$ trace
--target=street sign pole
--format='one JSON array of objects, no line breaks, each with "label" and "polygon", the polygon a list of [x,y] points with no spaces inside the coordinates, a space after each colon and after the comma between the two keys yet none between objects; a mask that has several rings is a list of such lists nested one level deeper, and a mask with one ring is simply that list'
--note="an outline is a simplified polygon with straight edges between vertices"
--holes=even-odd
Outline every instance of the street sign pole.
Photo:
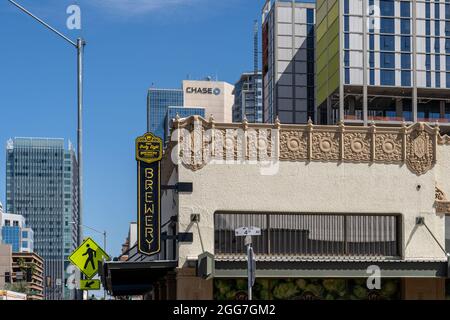
[{"label": "street sign pole", "polygon": [[252,290],[254,283],[254,277],[253,260],[254,262],[252,243],[252,237],[250,236],[246,236],[246,240],[245,240],[247,248],[247,263],[248,283],[248,300],[251,301],[253,296],[252,294]]},{"label": "street sign pole", "polygon": [[256,262],[252,245],[252,236],[261,236],[261,229],[254,227],[242,227],[244,228],[239,228],[235,230],[235,237],[245,237],[245,245],[247,248],[247,265],[248,287],[248,299],[250,302],[253,298],[253,294],[252,289],[255,283],[256,279]]}]

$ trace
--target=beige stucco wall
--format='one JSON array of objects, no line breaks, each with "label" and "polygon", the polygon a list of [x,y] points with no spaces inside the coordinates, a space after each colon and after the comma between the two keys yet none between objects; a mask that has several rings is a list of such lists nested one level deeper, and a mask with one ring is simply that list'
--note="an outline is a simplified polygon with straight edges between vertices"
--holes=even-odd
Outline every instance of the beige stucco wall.
[{"label": "beige stucco wall", "polygon": [[5,272],[12,272],[12,247],[9,245],[1,245],[0,243],[0,288],[1,290],[4,286],[5,282],[5,277],[4,279]]},{"label": "beige stucco wall", "polygon": [[[209,165],[198,171],[194,172],[182,166],[178,167],[179,181],[194,183],[194,192],[190,194],[179,194],[179,232],[194,232],[194,240],[193,244],[179,244],[179,266],[182,267],[188,257],[196,257],[203,252],[198,231],[190,224],[190,214],[201,213],[200,230],[205,250],[214,253],[214,212],[219,211],[287,212],[328,213],[374,213],[401,214],[403,218],[403,254],[405,259],[445,259],[445,255],[424,227],[415,227],[416,216],[424,216],[427,224],[439,241],[444,245],[445,217],[436,215],[434,207],[436,181],[450,196],[450,154],[442,161],[446,154],[450,152],[450,147],[440,146],[438,159],[441,163],[424,175],[418,176],[411,172],[406,166],[378,164],[344,164],[313,162],[308,164],[304,162],[281,162],[278,174],[264,177],[256,165]],[[417,185],[422,186],[418,192]]]},{"label": "beige stucco wall", "polygon": [[[189,107],[200,107],[205,108],[205,115],[208,119],[212,114],[216,121],[227,123],[232,123],[232,109],[234,102],[234,96],[233,94],[234,86],[226,82],[204,81],[193,81],[185,80],[183,82],[184,102],[184,106]],[[199,88],[209,88],[213,89],[217,88],[220,89],[220,95],[196,93],[188,93],[186,89],[190,87]]]}]

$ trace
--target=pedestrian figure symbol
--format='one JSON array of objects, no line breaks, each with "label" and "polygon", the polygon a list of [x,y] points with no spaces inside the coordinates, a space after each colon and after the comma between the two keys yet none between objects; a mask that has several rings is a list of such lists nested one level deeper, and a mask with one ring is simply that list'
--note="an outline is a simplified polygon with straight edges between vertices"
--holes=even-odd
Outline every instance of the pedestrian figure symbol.
[{"label": "pedestrian figure symbol", "polygon": [[99,262],[105,261],[109,261],[111,259],[106,252],[96,243],[91,238],[87,238],[68,258],[70,262],[77,266],[80,270],[89,280],[93,278],[98,272],[99,266]]},{"label": "pedestrian figure symbol", "polygon": [[87,247],[87,251],[81,256],[88,256],[84,266],[84,269],[87,269],[89,263],[91,263],[93,269],[96,269],[94,261],[94,259],[96,256],[96,251],[91,248],[89,244],[87,244],[86,247]]}]

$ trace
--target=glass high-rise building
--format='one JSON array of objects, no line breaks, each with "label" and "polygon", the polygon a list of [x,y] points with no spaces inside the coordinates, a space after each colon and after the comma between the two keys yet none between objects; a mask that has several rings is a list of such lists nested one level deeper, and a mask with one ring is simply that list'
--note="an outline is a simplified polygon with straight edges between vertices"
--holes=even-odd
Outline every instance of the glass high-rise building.
[{"label": "glass high-rise building", "polygon": [[263,123],[262,106],[263,108],[262,99],[262,76],[261,72],[258,73],[255,80],[255,73],[248,72],[250,73],[243,73],[235,86],[234,92],[235,100],[233,108],[233,123],[242,122],[246,118],[249,123]]},{"label": "glass high-rise building", "polygon": [[317,91],[318,121],[323,124],[333,124],[339,121],[356,124],[367,124],[372,121],[384,124],[399,125],[403,122],[423,122],[449,124],[450,117],[450,2],[442,0],[392,1],[358,0],[327,1],[317,0],[317,26],[316,30],[317,46]]},{"label": "glass high-rise building", "polygon": [[282,123],[291,124],[299,124],[306,123],[310,117],[314,119],[315,96],[315,4],[296,0],[267,0],[263,9],[262,36],[263,67],[262,71],[263,81],[263,110],[264,122],[272,124],[278,116]]},{"label": "glass high-rise building", "polygon": [[73,299],[76,291],[67,289],[66,284],[67,276],[66,269],[69,264],[68,257],[77,245],[79,220],[78,213],[78,196],[77,163],[74,150],[69,142],[69,149],[65,148],[63,139],[37,138],[16,138],[8,141],[6,149],[6,211],[22,215],[34,232],[34,251],[44,259],[44,269],[45,283],[44,298],[52,300]]},{"label": "glass high-rise building", "polygon": [[148,127],[148,131],[163,139],[165,135],[165,130],[166,118],[169,106],[178,107],[183,106],[184,99],[183,90],[179,89],[161,89],[151,88],[148,92],[147,105]]}]

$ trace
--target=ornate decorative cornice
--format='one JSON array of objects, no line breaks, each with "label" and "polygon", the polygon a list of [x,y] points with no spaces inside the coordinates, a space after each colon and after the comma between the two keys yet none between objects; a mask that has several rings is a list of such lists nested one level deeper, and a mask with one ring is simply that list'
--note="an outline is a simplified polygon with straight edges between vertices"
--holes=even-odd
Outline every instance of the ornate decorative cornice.
[{"label": "ornate decorative cornice", "polygon": [[450,215],[450,201],[448,201],[445,194],[442,190],[437,187],[435,189],[436,198],[435,203],[436,213]]},{"label": "ornate decorative cornice", "polygon": [[[256,156],[259,162],[261,154],[257,152],[263,140],[269,137],[267,154],[272,157],[277,154],[277,161],[310,162],[372,163],[395,164],[400,165],[405,164],[414,174],[423,175],[433,168],[437,159],[437,145],[450,145],[450,136],[441,136],[439,126],[432,127],[424,123],[418,123],[408,126],[404,123],[401,127],[377,127],[373,122],[369,127],[353,126],[345,126],[343,122],[336,126],[316,126],[310,121],[305,125],[283,125],[278,121],[274,124],[250,124],[246,120],[241,124],[236,123],[230,124],[216,123],[213,118],[209,121],[197,116],[174,120],[174,129],[184,129],[191,134],[189,138],[178,133],[178,142],[181,147],[180,155],[184,157],[183,165],[192,170],[199,170],[207,164],[208,157],[205,153],[210,152],[213,158],[224,160],[238,160],[239,155],[244,155],[244,159],[249,159]],[[170,153],[177,142],[173,142],[168,149]],[[224,142],[222,146],[217,149],[217,144],[219,140]],[[240,129],[241,134],[232,133]],[[188,153],[182,150],[193,150]]]}]

